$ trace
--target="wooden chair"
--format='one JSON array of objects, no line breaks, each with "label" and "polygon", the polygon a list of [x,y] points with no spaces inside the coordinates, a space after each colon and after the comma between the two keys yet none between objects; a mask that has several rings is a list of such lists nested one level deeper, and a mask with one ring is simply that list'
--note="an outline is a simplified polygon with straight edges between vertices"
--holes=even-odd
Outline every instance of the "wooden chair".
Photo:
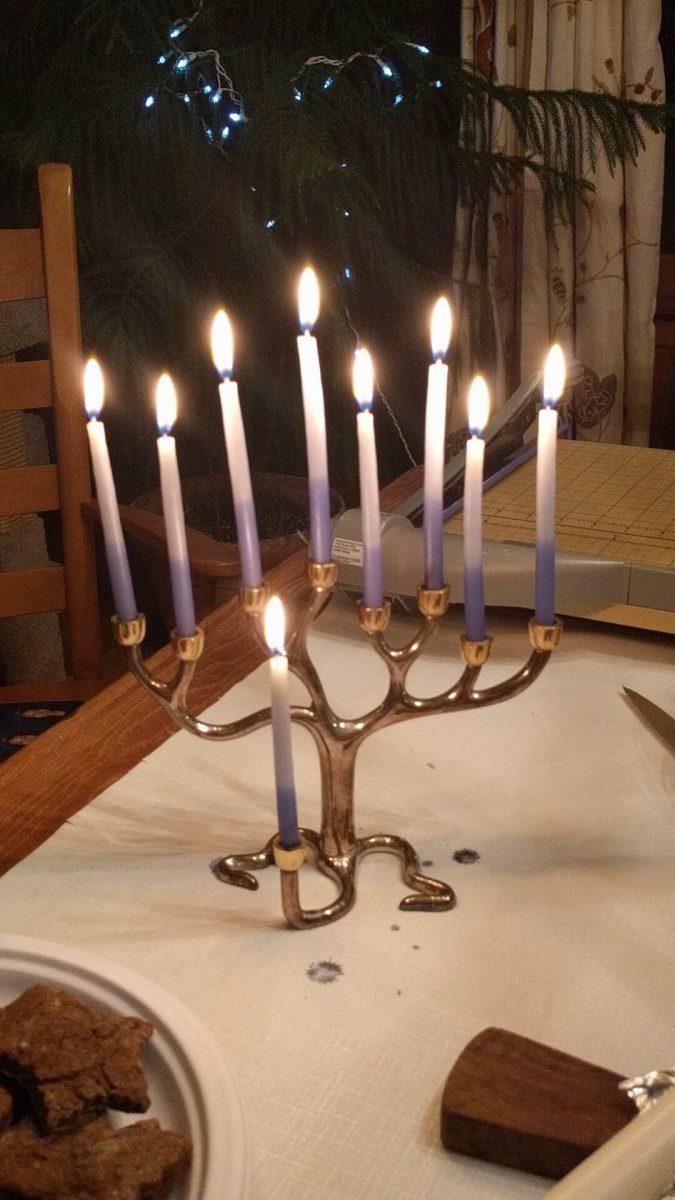
[{"label": "wooden chair", "polygon": [[95,692],[100,658],[99,624],[94,553],[91,530],[83,515],[82,504],[92,496],[81,384],[82,356],[72,174],[70,167],[60,164],[43,164],[38,172],[42,228],[0,230],[0,302],[46,297],[51,358],[41,361],[0,363],[0,412],[52,408],[57,462],[51,465],[12,467],[0,471],[0,517],[59,510],[64,564],[0,573],[0,617],[51,612],[60,613],[68,680],[0,688],[0,702],[81,699]]}]

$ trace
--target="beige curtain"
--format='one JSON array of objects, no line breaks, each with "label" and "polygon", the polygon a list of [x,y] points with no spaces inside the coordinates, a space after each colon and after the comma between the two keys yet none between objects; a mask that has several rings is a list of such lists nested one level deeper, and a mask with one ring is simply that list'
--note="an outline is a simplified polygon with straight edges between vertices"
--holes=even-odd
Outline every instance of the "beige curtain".
[{"label": "beige curtain", "polygon": [[[658,275],[664,144],[664,137],[646,134],[647,147],[636,162],[612,173],[601,158],[594,173],[585,171],[597,190],[577,205],[574,227],[557,226],[555,242],[545,236],[538,185],[529,179],[515,197],[494,197],[487,215],[487,259],[480,263],[470,243],[476,233],[466,212],[458,223],[457,262],[465,264],[463,278],[476,282],[481,274],[490,294],[496,342],[496,399],[504,401],[525,374],[539,367],[546,347],[554,337],[583,365],[583,375],[572,397],[575,437],[648,445],[652,389],[654,334],[653,319]],[[602,90],[640,100],[664,100],[663,64],[658,38],[661,16],[660,0],[464,0],[462,14],[463,57],[502,83],[531,88]],[[511,123],[496,111],[491,136],[492,148],[509,153],[519,153]]]}]

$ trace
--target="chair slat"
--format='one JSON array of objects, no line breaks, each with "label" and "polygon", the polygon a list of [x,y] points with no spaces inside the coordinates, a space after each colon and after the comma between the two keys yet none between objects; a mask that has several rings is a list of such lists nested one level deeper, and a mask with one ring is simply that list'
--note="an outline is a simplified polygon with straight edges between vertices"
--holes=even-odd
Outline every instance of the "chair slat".
[{"label": "chair slat", "polygon": [[49,359],[25,362],[11,362],[0,364],[0,411],[26,410],[51,407],[53,402]]},{"label": "chair slat", "polygon": [[11,616],[49,612],[62,612],[65,608],[65,586],[63,569],[58,565],[38,569],[0,573],[0,618]]},{"label": "chair slat", "polygon": [[0,516],[10,516],[56,510],[60,507],[57,468],[53,465],[27,467],[14,467],[0,470]]},{"label": "chair slat", "polygon": [[40,229],[1,229],[0,234],[0,302],[17,301],[43,297],[45,293],[45,284]]}]

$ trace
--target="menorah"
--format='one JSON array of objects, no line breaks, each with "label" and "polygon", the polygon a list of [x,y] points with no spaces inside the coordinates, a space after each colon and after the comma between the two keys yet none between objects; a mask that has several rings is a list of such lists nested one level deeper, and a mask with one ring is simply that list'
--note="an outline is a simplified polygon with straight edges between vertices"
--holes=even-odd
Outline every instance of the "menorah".
[{"label": "menorah", "polygon": [[[401,647],[391,645],[384,637],[390,618],[390,601],[376,607],[358,604],[359,624],[389,671],[389,687],[380,704],[359,718],[343,718],[332,709],[307,646],[312,624],[330,601],[337,581],[337,564],[307,562],[311,599],[298,615],[287,646],[290,669],[307,688],[310,704],[292,706],[291,719],[311,733],[319,755],[321,778],[321,830],[301,828],[299,846],[289,849],[282,846],[277,833],[257,852],[226,855],[216,864],[215,873],[225,883],[253,890],[259,886],[252,872],[277,864],[280,870],[282,907],[288,924],[296,929],[309,928],[337,920],[351,909],[356,899],[356,865],[363,856],[381,851],[399,857],[404,881],[413,891],[398,904],[403,911],[445,911],[455,906],[457,896],[449,885],[422,873],[418,856],[412,845],[399,835],[380,833],[358,838],[355,833],[354,784],[356,758],[362,742],[378,731],[412,718],[484,707],[511,698],[529,686],[542,671],[561,635],[561,621],[546,626],[533,619],[528,623],[532,652],[523,666],[509,678],[479,691],[476,685],[481,670],[491,654],[492,638],[472,642],[463,634],[460,647],[464,666],[457,682],[445,692],[422,699],[407,690],[407,675],[431,638],[450,601],[449,588],[420,588],[417,597],[422,621],[414,637]],[[167,682],[154,678],[143,662],[141,647],[145,632],[144,617],[128,621],[112,618],[117,641],[126,648],[133,674],[182,729],[209,741],[226,741],[244,736],[271,723],[270,707],[225,724],[208,723],[191,712],[187,703],[188,690],[204,647],[204,634],[200,628],[190,637],[171,636],[178,665],[173,679]],[[320,908],[301,907],[299,872],[308,858],[337,885],[337,898]],[[240,589],[240,603],[250,619],[255,638],[268,654],[261,623],[271,590],[266,585]]]}]

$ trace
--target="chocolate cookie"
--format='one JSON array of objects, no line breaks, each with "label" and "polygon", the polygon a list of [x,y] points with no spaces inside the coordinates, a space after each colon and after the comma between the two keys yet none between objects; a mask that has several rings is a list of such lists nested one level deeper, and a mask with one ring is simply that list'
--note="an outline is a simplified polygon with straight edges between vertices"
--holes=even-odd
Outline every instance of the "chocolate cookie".
[{"label": "chocolate cookie", "polygon": [[79,1130],[57,1136],[42,1137],[30,1121],[25,1121],[0,1137],[0,1196],[9,1200],[163,1200],[188,1167],[191,1155],[190,1139],[181,1134],[162,1130],[155,1120],[144,1121],[114,1132],[105,1118],[98,1118]]},{"label": "chocolate cookie", "polygon": [[91,1009],[73,996],[57,989],[38,985],[29,989],[0,1012],[0,1071],[17,1080],[29,1093],[39,1125],[47,1134],[70,1129],[108,1108],[129,1112],[145,1112],[149,1105],[145,1076],[138,1060],[139,1052],[152,1033],[152,1026],[143,1020]]}]

